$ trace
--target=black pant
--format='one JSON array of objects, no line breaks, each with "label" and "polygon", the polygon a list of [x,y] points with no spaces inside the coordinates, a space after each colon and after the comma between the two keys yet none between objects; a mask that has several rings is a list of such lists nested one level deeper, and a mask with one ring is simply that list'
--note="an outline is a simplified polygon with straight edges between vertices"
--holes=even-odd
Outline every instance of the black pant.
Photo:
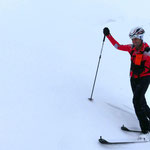
[{"label": "black pant", "polygon": [[149,124],[150,116],[150,110],[149,106],[148,106],[145,98],[145,94],[147,90],[150,83],[150,76],[146,76],[144,77],[138,78],[134,79],[136,78],[131,78],[130,81],[131,81],[131,85],[133,93],[133,102],[135,110],[135,112],[139,121],[140,126],[143,133],[148,133],[146,132],[150,131],[150,122]]}]

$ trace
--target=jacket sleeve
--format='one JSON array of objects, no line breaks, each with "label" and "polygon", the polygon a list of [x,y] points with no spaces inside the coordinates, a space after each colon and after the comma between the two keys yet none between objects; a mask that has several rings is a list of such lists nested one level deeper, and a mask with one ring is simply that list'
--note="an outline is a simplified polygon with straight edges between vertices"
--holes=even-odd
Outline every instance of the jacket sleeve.
[{"label": "jacket sleeve", "polygon": [[150,69],[150,51],[148,52],[144,52],[143,57],[144,62],[145,60],[145,66]]},{"label": "jacket sleeve", "polygon": [[130,53],[132,48],[132,44],[125,45],[121,45],[113,38],[111,34],[110,33],[107,37],[112,44],[116,49],[124,51],[128,51]]}]

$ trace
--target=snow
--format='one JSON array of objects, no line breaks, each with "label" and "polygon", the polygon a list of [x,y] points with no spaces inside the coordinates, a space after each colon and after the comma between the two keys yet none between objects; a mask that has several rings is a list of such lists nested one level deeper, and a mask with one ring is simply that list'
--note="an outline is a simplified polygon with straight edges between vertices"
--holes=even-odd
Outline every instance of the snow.
[{"label": "snow", "polygon": [[[124,44],[131,43],[128,34],[131,29],[136,26],[142,26],[146,30],[145,41],[150,45],[150,32],[149,28],[150,24],[148,11],[150,2],[147,0],[143,0],[142,3],[137,1],[103,0],[66,0],[62,1],[58,0],[53,1],[45,0],[42,1],[38,0],[0,0],[0,63],[0,123],[0,149],[5,150],[42,150],[40,149],[49,150],[91,150],[121,149],[125,150],[132,149],[141,149],[148,150],[150,143],[142,144],[119,145],[113,146],[105,146],[98,143],[98,139],[100,135],[106,138],[123,139],[136,138],[138,134],[120,132],[120,127],[123,123],[128,126],[139,128],[138,122],[133,109],[132,102],[132,96],[129,79],[130,57],[126,52],[117,51],[106,38],[105,42],[98,75],[92,102],[87,99],[90,97],[91,90],[102,43],[103,35],[102,31],[105,26],[109,27],[112,34],[118,42]],[[150,88],[146,95],[148,103],[150,104]]]}]

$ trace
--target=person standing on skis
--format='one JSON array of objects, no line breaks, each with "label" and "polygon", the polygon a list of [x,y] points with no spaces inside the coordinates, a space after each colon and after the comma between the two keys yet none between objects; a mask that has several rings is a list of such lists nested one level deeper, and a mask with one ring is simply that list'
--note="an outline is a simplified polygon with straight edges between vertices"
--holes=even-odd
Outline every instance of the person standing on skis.
[{"label": "person standing on skis", "polygon": [[131,57],[130,79],[131,86],[133,94],[133,103],[136,115],[139,121],[139,124],[141,128],[142,133],[145,135],[150,135],[150,109],[146,101],[145,94],[147,90],[150,83],[150,49],[148,44],[143,41],[143,36],[145,32],[143,28],[141,27],[137,27],[131,30],[130,34],[129,32],[129,37],[131,38],[132,42],[132,44],[124,45],[120,45],[113,37],[110,33],[110,32],[109,28],[105,27],[103,30],[104,35],[107,37],[114,47],[120,50],[129,52],[129,53]]}]

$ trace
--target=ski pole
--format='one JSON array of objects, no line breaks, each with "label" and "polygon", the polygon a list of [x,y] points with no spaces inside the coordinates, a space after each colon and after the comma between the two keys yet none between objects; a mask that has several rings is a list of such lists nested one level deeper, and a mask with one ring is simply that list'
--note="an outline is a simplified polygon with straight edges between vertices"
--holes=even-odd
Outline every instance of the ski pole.
[{"label": "ski pole", "polygon": [[101,49],[99,58],[97,67],[95,76],[93,85],[92,89],[91,96],[92,97],[88,98],[91,102],[93,100],[92,96],[93,98],[93,94],[94,90],[97,77],[99,67],[102,54],[104,44],[105,38],[105,34],[104,36]]}]

